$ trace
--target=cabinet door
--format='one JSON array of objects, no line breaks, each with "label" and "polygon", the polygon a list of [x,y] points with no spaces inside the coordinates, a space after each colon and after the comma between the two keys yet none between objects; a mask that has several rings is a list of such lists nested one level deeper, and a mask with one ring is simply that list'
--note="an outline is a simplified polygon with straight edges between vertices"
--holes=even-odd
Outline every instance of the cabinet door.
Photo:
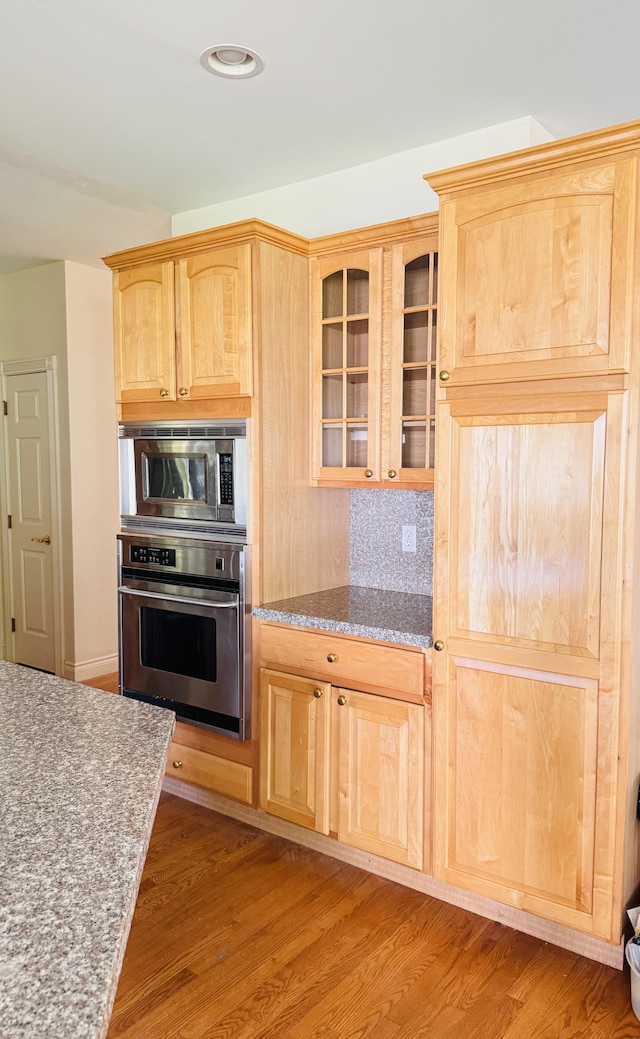
[{"label": "cabinet door", "polygon": [[164,262],[114,273],[114,325],[116,392],[118,402],[157,401],[161,399],[176,399],[175,358],[174,269],[173,262]]},{"label": "cabinet door", "polygon": [[329,833],[329,739],[330,685],[270,670],[262,669],[261,674],[261,735],[260,808],[290,821],[325,834]]},{"label": "cabinet door", "polygon": [[181,397],[206,398],[252,395],[252,379],[251,245],[243,245],[223,248],[179,260],[179,309],[178,393]]},{"label": "cabinet door", "polygon": [[624,564],[621,558],[623,476],[620,460],[626,425],[626,393],[603,392],[450,402],[439,405],[434,610],[436,645],[433,662],[435,873],[440,879],[611,940],[621,912],[616,884],[617,838],[614,808],[618,798],[619,653],[624,629]]},{"label": "cabinet door", "polygon": [[344,689],[333,690],[338,736],[337,764],[339,780],[338,839],[361,849],[419,869],[423,866],[424,706]]},{"label": "cabinet door", "polygon": [[383,374],[382,453],[382,480],[390,486],[400,485],[410,489],[433,488],[435,440],[436,361],[438,269],[437,234],[428,240],[396,244],[391,251],[391,308],[385,338]]},{"label": "cabinet door", "polygon": [[313,449],[312,474],[316,482],[356,486],[379,482],[381,324],[382,320],[382,248],[372,250],[316,260],[312,265],[312,408]]},{"label": "cabinet door", "polygon": [[440,367],[448,373],[448,386],[629,370],[631,281],[634,245],[633,206],[635,160],[623,160],[580,170],[569,175],[565,171],[444,202],[441,211],[442,270]]}]

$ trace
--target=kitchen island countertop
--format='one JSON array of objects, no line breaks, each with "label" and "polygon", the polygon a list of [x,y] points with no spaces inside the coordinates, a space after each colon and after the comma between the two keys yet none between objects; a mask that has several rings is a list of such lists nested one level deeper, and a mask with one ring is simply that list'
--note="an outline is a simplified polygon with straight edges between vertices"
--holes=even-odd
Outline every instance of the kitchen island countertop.
[{"label": "kitchen island countertop", "polygon": [[108,1024],[162,782],[175,719],[174,713],[0,660],[0,698],[3,777],[0,798],[0,1034],[3,1039],[104,1039]]},{"label": "kitchen island countertop", "polygon": [[427,648],[432,646],[432,600],[431,596],[349,585],[253,607],[253,615],[261,619],[401,644]]}]

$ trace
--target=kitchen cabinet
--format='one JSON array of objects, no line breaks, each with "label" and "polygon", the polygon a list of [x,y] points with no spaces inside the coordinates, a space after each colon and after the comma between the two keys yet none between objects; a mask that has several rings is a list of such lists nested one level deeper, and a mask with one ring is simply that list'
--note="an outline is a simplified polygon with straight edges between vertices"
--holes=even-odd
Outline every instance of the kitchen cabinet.
[{"label": "kitchen cabinet", "polygon": [[441,196],[442,243],[436,495],[433,694],[434,764],[434,875],[442,880],[618,945],[627,901],[638,882],[639,867],[634,815],[640,759],[637,682],[638,652],[631,637],[639,618],[637,521],[638,361],[631,346],[638,334],[635,171],[640,153],[640,125],[549,145],[428,177]]},{"label": "kitchen cabinet", "polygon": [[[337,636],[261,624],[261,739],[260,806],[263,810],[322,833],[331,834],[347,844],[418,869],[422,868],[424,836],[424,654]],[[342,685],[361,674],[361,685],[380,690],[388,686],[386,696]],[[402,675],[420,676],[421,690],[416,685],[404,693]],[[376,649],[385,654],[386,668],[382,671]],[[374,650],[374,659],[365,666],[367,650]]]},{"label": "kitchen cabinet", "polygon": [[323,239],[312,243],[311,287],[312,387],[312,480],[319,485],[371,486],[424,488],[433,485],[438,271],[437,226],[433,215]]},{"label": "kitchen cabinet", "polygon": [[139,402],[184,399],[205,399],[252,395],[251,244],[243,243],[123,270],[117,269],[114,276],[114,319],[117,399],[122,402]]},{"label": "kitchen cabinet", "polygon": [[253,800],[253,767],[242,762],[230,760],[228,756],[223,757],[179,742],[181,732],[177,732],[177,738],[172,742],[167,762],[166,774],[174,779],[203,788],[245,804],[251,804]]}]

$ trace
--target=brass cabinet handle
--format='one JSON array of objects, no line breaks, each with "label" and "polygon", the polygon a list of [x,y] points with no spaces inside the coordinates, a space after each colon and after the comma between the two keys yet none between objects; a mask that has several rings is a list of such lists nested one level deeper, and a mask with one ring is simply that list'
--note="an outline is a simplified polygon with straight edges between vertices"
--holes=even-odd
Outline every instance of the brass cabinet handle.
[{"label": "brass cabinet handle", "polygon": [[159,395],[162,397],[166,397],[169,395],[169,391],[167,389],[163,388],[159,391]]},{"label": "brass cabinet handle", "polygon": [[180,387],[178,392],[180,396],[188,396],[188,392],[189,393],[188,389],[184,387]]},{"label": "brass cabinet handle", "polygon": [[335,663],[337,659],[337,655],[334,653],[329,653],[327,656],[327,661],[330,663]]},{"label": "brass cabinet handle", "polygon": [[320,698],[323,694],[323,690],[319,688],[317,688],[313,690],[313,694],[315,698]]},{"label": "brass cabinet handle", "polygon": [[442,382],[446,382],[450,379],[450,375],[449,371],[445,370],[442,370],[439,375],[439,377]]},{"label": "brass cabinet handle", "polygon": [[441,640],[436,640],[434,643],[434,649],[437,651],[442,651],[444,648],[444,642]]},{"label": "brass cabinet handle", "polygon": [[172,766],[174,769],[178,769],[182,767],[182,761],[180,760],[175,760],[172,762]]},{"label": "brass cabinet handle", "polygon": [[366,478],[370,478],[373,477],[373,471],[370,469],[366,469],[364,474]]},{"label": "brass cabinet handle", "polygon": [[345,705],[347,701],[345,696],[344,695],[340,695],[337,699],[337,704],[341,706]]},{"label": "brass cabinet handle", "polygon": [[43,537],[38,538],[34,537],[30,539],[33,542],[40,543],[49,545],[51,542],[51,538],[48,534]]},{"label": "brass cabinet handle", "polygon": [[394,479],[397,475],[396,471],[392,469],[391,468],[388,472],[388,476],[390,479]]}]

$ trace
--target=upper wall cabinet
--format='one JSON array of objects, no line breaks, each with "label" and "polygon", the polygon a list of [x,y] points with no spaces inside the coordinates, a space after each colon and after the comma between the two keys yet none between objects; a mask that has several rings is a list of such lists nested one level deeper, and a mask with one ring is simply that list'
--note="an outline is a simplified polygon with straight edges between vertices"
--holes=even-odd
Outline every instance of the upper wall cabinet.
[{"label": "upper wall cabinet", "polygon": [[[632,274],[634,241],[632,194],[635,190],[635,160],[623,158],[561,173],[542,169],[526,183],[515,179],[500,186],[474,183],[441,205],[442,238],[448,245],[442,260],[442,312],[446,317],[440,328],[440,379],[454,385],[627,371],[630,341],[629,280]],[[435,188],[438,177],[429,179]]]},{"label": "upper wall cabinet", "polygon": [[438,263],[437,244],[437,214],[321,240],[313,245],[322,249],[312,262],[312,478],[316,484],[349,486],[426,487],[433,486]]},{"label": "upper wall cabinet", "polygon": [[124,403],[166,400],[250,396],[252,391],[251,344],[251,245],[243,243],[168,261],[116,271],[114,277],[114,321],[117,400]]}]

